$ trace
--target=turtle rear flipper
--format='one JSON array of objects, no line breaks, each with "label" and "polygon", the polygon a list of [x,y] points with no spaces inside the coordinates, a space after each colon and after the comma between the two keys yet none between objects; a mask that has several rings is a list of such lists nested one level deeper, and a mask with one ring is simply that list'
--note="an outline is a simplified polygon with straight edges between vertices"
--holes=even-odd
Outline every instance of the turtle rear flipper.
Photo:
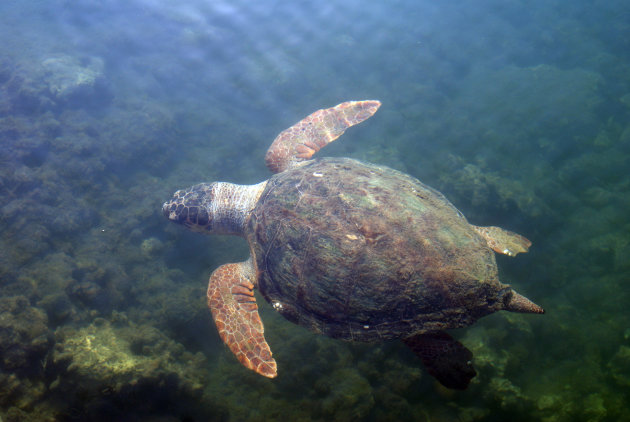
[{"label": "turtle rear flipper", "polygon": [[522,252],[528,252],[529,248],[532,244],[530,240],[516,233],[494,226],[482,227],[473,225],[473,227],[486,241],[489,247],[498,253],[501,253],[512,257]]},{"label": "turtle rear flipper", "polygon": [[444,332],[432,332],[430,333],[420,334],[404,339],[404,343],[421,358],[429,374],[436,378],[441,384],[448,388],[453,389],[463,390],[467,388],[471,379],[476,376],[476,372],[471,363],[472,356],[472,352],[448,334]]},{"label": "turtle rear flipper", "polygon": [[208,304],[221,338],[244,366],[266,377],[273,378],[277,376],[277,366],[270,349],[264,337],[264,328],[257,310],[257,306],[253,291],[254,286],[252,282],[255,276],[251,259],[241,263],[235,263],[222,265],[213,272],[210,278],[207,293]]},{"label": "turtle rear flipper", "polygon": [[265,160],[267,167],[274,173],[279,173],[295,166],[299,163],[310,159],[319,150],[342,135],[346,129],[367,119],[373,115],[381,105],[380,101],[370,100],[364,101],[348,101],[331,108],[318,110],[278,135],[266,153]]}]

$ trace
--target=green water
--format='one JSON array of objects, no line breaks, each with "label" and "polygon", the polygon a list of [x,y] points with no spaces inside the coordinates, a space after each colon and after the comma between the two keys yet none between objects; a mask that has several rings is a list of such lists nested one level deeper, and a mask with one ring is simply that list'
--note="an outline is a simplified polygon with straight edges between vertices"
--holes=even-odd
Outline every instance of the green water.
[{"label": "green water", "polygon": [[[623,1],[340,1],[320,2],[240,1],[29,1],[0,3],[0,416],[3,421],[154,421],[630,421],[630,218],[630,3]],[[269,178],[263,155],[277,133],[314,111],[346,100],[378,99],[384,104],[374,117],[349,131],[319,155],[350,157],[402,170],[444,193],[475,225],[497,225],[526,236],[534,243],[529,253],[513,258],[497,256],[501,279],[546,309],[546,315],[493,314],[471,327],[450,332],[473,352],[477,376],[465,392],[453,392],[440,387],[403,343],[367,344],[341,342],[314,334],[287,322],[259,297],[265,333],[279,367],[279,378],[268,380],[242,367],[221,342],[205,302],[208,275],[220,264],[246,259],[249,249],[241,238],[201,236],[169,223],[161,214],[161,205],[177,189],[215,180],[252,184]]]}]

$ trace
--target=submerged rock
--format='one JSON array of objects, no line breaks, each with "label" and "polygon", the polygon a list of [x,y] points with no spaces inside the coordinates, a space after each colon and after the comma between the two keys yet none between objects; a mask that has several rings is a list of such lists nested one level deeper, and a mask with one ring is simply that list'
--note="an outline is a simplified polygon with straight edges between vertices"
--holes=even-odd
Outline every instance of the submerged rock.
[{"label": "submerged rock", "polygon": [[615,381],[622,387],[630,387],[630,347],[622,345],[610,361],[609,360],[608,366]]},{"label": "submerged rock", "polygon": [[369,383],[357,370],[350,368],[345,368],[334,373],[329,385],[330,390],[326,397],[322,400],[321,406],[321,410],[328,420],[358,420],[367,417],[374,404],[372,389]]},{"label": "submerged rock", "polygon": [[39,308],[31,307],[27,298],[21,296],[0,299],[0,368],[29,373],[40,372],[42,368],[41,362],[52,344],[48,336],[47,318],[45,313]]},{"label": "submerged rock", "polygon": [[112,94],[104,73],[104,60],[98,57],[82,56],[72,56],[64,54],[58,54],[49,56],[37,61],[25,61],[17,63],[6,62],[0,66],[0,99],[0,111],[11,112],[19,114],[38,115],[47,111],[57,111],[62,107],[77,108],[93,108],[109,104]]},{"label": "submerged rock", "polygon": [[150,237],[143,240],[141,244],[141,250],[144,257],[148,258],[152,258],[156,255],[163,251],[164,245],[160,240],[154,237]]},{"label": "submerged rock", "polygon": [[103,69],[104,71],[104,62],[101,58],[95,57],[89,57],[82,59],[67,55],[56,55],[44,59],[41,63],[44,70],[44,80],[50,92],[55,99],[63,101],[76,100],[84,100],[94,95],[99,86],[104,80]]},{"label": "submerged rock", "polygon": [[[203,394],[203,370],[206,358],[200,353],[194,354],[187,352],[182,345],[171,340],[154,327],[135,324],[119,317],[117,323],[113,324],[102,318],[97,318],[90,324],[78,329],[63,327],[55,332],[58,343],[53,352],[51,365],[56,368],[56,378],[48,387],[54,394],[63,394],[69,402],[87,417],[98,414],[100,401],[105,397],[114,401],[124,399],[126,405],[144,411],[156,411],[144,409],[147,404],[145,397],[152,397],[152,406],[157,408],[164,404],[176,409],[188,400],[199,401]],[[156,405],[154,397],[162,397],[161,402]]]},{"label": "submerged rock", "polygon": [[45,310],[51,323],[54,324],[59,324],[72,319],[77,314],[68,296],[63,291],[44,296],[37,304]]}]

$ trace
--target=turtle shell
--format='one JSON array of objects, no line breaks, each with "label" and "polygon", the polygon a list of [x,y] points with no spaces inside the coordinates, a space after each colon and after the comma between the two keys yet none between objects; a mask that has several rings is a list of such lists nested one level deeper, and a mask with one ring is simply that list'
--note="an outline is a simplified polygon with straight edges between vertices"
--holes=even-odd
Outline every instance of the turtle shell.
[{"label": "turtle shell", "polygon": [[479,318],[502,308],[510,289],[499,282],[494,254],[457,209],[440,193],[412,177],[392,169],[345,158],[323,158],[275,175],[268,182],[247,224],[246,233],[259,274],[258,287],[264,297],[289,320],[319,333],[349,340],[369,341],[405,337],[422,332],[467,326]]}]

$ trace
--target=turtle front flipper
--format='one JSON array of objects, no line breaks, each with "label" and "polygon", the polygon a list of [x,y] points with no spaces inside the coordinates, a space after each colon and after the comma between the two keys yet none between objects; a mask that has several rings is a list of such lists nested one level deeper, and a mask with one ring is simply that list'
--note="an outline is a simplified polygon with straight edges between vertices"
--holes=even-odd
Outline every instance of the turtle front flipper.
[{"label": "turtle front flipper", "polygon": [[264,328],[258,312],[255,298],[253,292],[255,274],[251,260],[240,263],[234,263],[222,265],[213,272],[210,278],[207,293],[208,304],[221,338],[243,365],[266,377],[273,378],[277,376],[277,366],[270,349],[264,337]]},{"label": "turtle front flipper", "polygon": [[413,336],[403,340],[405,344],[421,358],[429,374],[436,378],[441,384],[448,388],[452,389],[463,390],[467,388],[472,378],[476,376],[476,372],[471,364],[472,352],[448,334],[444,332],[431,332]]},{"label": "turtle front flipper", "polygon": [[513,257],[519,253],[523,252],[527,252],[532,243],[526,238],[516,233],[494,226],[482,227],[473,225],[473,227],[486,241],[489,247],[498,253],[501,253]]},{"label": "turtle front flipper", "polygon": [[311,158],[317,151],[343,134],[346,129],[367,119],[373,115],[381,105],[380,101],[370,100],[364,101],[348,101],[331,108],[318,110],[294,125],[280,133],[273,142],[266,154],[265,159],[267,167],[274,173],[279,173]]}]

